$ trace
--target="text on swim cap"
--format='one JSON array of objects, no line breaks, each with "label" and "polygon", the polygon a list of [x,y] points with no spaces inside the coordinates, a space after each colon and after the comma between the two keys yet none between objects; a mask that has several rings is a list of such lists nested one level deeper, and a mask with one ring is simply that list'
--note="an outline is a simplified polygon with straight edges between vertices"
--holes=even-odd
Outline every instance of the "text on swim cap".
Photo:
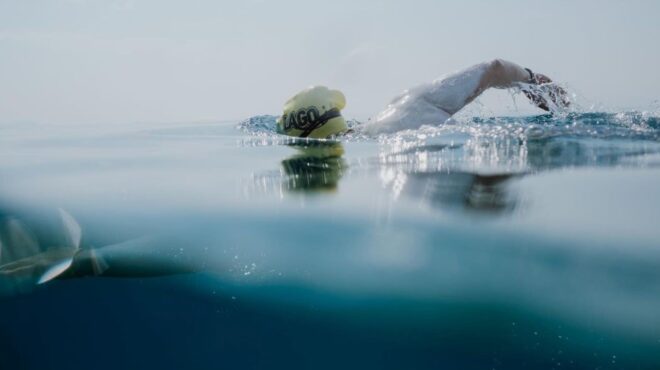
[{"label": "text on swim cap", "polygon": [[283,115],[282,119],[284,131],[287,131],[293,128],[303,131],[298,135],[301,137],[306,137],[314,130],[328,122],[331,119],[342,116],[338,108],[333,108],[320,115],[317,108],[311,105],[310,107],[286,114]]},{"label": "text on swim cap", "polygon": [[283,115],[284,129],[286,131],[294,128],[303,131],[312,126],[317,126],[320,116],[319,112],[317,108],[313,106],[301,109],[297,111],[289,112],[291,113]]}]

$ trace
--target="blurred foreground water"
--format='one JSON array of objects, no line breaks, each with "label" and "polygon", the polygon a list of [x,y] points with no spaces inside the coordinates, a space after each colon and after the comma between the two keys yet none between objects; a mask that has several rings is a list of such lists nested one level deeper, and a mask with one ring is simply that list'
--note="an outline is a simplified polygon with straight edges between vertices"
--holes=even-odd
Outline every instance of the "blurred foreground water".
[{"label": "blurred foreground water", "polygon": [[274,134],[274,116],[258,116],[240,123],[117,126],[110,128],[31,126],[0,127],[0,369],[239,368],[461,368],[660,368],[660,120],[653,115],[633,112],[616,114],[588,113],[551,116],[472,119],[374,139],[353,134],[338,141],[295,140]]}]

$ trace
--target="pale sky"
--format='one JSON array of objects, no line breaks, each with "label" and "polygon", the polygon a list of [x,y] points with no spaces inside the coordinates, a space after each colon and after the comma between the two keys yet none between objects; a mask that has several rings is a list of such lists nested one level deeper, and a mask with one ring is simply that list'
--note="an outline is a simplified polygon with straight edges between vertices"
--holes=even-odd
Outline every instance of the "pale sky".
[{"label": "pale sky", "polygon": [[343,90],[348,100],[345,117],[364,119],[381,110],[399,91],[484,60],[500,57],[544,73],[565,84],[587,101],[601,104],[604,109],[657,107],[660,96],[660,1],[576,0],[488,0],[329,1],[115,0],[0,0],[0,123],[28,122],[90,124],[145,122],[175,122],[238,119],[259,114],[279,114],[284,101],[299,90],[315,83]]}]

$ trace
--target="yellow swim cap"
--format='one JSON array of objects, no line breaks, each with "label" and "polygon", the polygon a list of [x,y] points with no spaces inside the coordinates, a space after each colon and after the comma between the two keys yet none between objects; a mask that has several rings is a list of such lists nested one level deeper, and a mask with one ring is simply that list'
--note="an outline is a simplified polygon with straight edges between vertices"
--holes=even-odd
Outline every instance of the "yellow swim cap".
[{"label": "yellow swim cap", "polygon": [[277,123],[279,132],[290,136],[318,138],[323,138],[346,131],[348,128],[346,123],[340,112],[346,106],[346,100],[343,94],[338,90],[331,90],[323,86],[313,86],[300,92],[290,99],[285,103],[283,115],[278,119]]}]

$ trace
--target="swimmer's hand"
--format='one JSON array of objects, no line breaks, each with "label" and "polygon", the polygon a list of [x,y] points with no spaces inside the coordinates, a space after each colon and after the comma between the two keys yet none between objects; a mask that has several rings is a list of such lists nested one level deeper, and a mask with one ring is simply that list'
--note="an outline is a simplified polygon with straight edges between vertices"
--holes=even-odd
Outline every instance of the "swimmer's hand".
[{"label": "swimmer's hand", "polygon": [[547,76],[534,72],[532,80],[529,85],[522,88],[522,91],[531,102],[538,107],[546,111],[551,111],[549,100],[553,103],[552,107],[565,108],[570,105],[570,101],[565,90],[556,84]]}]

